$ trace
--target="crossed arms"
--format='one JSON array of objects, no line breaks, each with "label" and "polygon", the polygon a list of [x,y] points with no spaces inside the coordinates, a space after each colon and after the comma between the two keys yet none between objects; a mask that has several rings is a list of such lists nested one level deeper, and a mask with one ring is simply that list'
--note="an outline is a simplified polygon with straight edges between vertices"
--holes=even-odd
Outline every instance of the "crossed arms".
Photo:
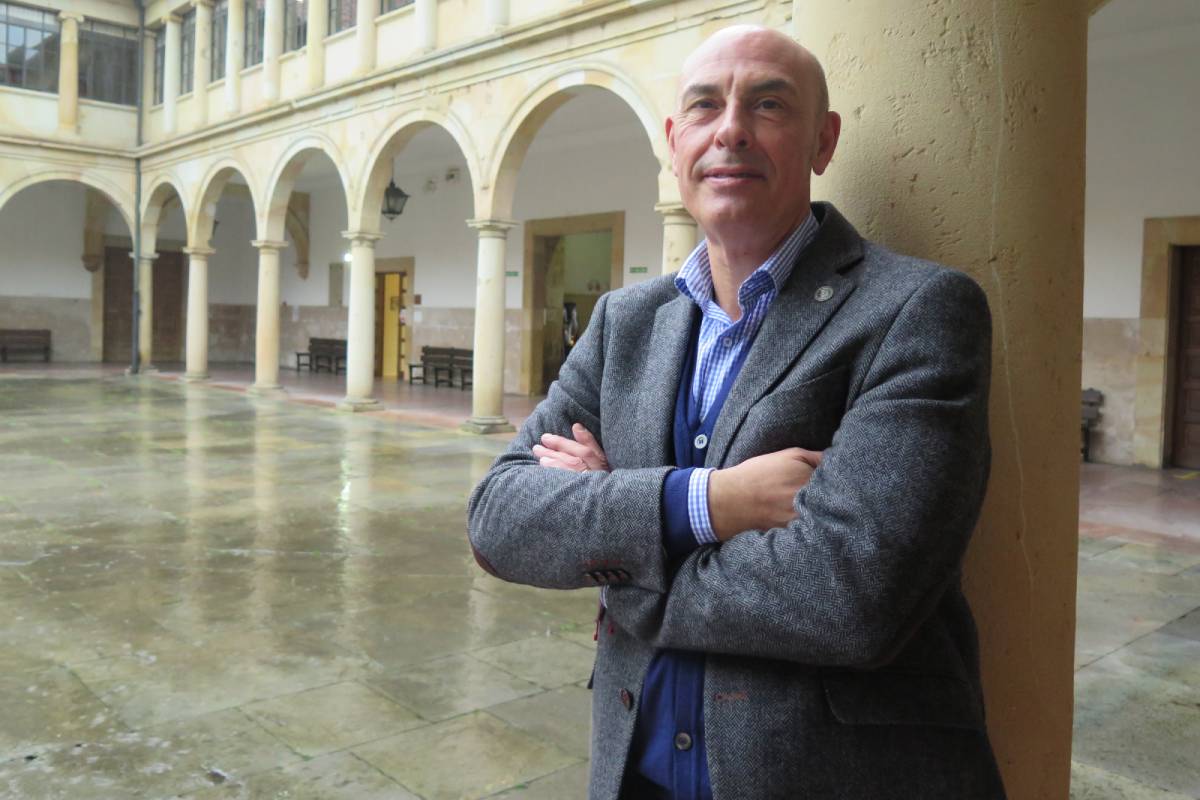
[{"label": "crossed arms", "polygon": [[886,321],[872,351],[854,354],[862,376],[829,448],[820,456],[792,449],[751,459],[711,474],[707,499],[719,545],[697,548],[672,570],[663,547],[663,485],[671,467],[622,469],[619,453],[608,452],[611,471],[602,470],[601,386],[608,321],[604,299],[549,395],[473,493],[469,505],[470,538],[480,563],[507,580],[556,588],[587,587],[589,565],[620,565],[629,582],[608,587],[608,613],[620,627],[653,646],[793,660],[809,664],[871,666],[885,663],[924,620],[957,572],[982,501],[988,470],[987,399],[990,364],[990,320],[983,291],[959,272],[937,271],[919,285]]}]

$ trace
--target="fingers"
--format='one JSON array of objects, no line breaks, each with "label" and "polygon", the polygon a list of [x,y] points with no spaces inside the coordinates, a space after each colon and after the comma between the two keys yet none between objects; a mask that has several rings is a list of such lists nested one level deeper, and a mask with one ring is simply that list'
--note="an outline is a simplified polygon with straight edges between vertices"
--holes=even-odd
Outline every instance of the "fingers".
[{"label": "fingers", "polygon": [[582,460],[594,455],[590,447],[580,442],[554,434],[546,433],[541,438],[541,445],[547,449],[575,457]]},{"label": "fingers", "polygon": [[533,454],[538,458],[541,466],[563,469],[580,472],[591,467],[584,460],[574,456],[546,448],[536,444],[532,449]]}]

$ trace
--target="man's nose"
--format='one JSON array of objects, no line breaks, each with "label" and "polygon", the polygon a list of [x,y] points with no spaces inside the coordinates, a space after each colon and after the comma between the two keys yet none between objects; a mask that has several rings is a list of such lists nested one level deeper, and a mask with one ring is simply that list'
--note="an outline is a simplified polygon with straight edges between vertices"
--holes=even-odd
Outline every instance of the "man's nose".
[{"label": "man's nose", "polygon": [[749,126],[746,112],[738,103],[729,103],[722,115],[716,137],[716,141],[719,146],[734,151],[742,151],[749,148],[752,140],[752,133]]}]

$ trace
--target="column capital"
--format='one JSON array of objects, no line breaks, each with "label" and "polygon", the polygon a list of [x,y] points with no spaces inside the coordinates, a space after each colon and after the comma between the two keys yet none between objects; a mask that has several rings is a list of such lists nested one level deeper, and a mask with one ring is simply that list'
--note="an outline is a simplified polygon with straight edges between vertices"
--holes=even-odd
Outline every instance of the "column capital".
[{"label": "column capital", "polygon": [[98,254],[85,254],[82,258],[83,265],[86,271],[90,273],[94,273],[98,271],[103,267],[104,261],[103,256]]},{"label": "column capital", "polygon": [[180,25],[182,22],[182,17],[180,14],[172,12],[167,14],[162,17],[162,21],[165,26],[171,24]]},{"label": "column capital", "polygon": [[61,11],[58,15],[59,20],[63,22],[72,21],[76,23],[82,23],[85,19],[85,15],[79,12],[73,11]]},{"label": "column capital", "polygon": [[214,6],[213,0],[190,0],[189,6],[194,9],[202,7],[210,9]]},{"label": "column capital", "polygon": [[481,237],[498,238],[507,238],[507,231],[519,224],[515,221],[498,219],[469,219],[466,224],[472,228],[478,230]]},{"label": "column capital", "polygon": [[288,244],[286,241],[262,240],[253,240],[250,244],[254,247],[260,250],[274,251],[278,252],[287,248]]},{"label": "column capital", "polygon": [[353,244],[364,245],[374,247],[376,242],[383,238],[383,234],[374,232],[362,231],[343,231],[341,235]]},{"label": "column capital", "polygon": [[668,221],[678,224],[696,224],[694,218],[684,205],[680,202],[676,201],[667,201],[654,204],[654,209]]},{"label": "column capital", "polygon": [[215,249],[208,247],[186,247],[181,251],[190,257],[196,257],[207,258],[211,256],[215,253]]}]

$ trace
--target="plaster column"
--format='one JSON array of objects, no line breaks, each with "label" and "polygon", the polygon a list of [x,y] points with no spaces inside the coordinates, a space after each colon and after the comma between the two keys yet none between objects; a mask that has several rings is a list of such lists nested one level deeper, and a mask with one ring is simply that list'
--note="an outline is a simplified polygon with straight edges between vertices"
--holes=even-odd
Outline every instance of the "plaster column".
[{"label": "plaster column", "polygon": [[923,0],[859,0],[853,3],[799,3],[795,29],[827,68],[833,107],[843,113],[841,142],[826,175],[814,183],[814,197],[831,199],[864,235],[894,249],[961,268],[982,285],[990,299],[994,331],[991,413],[992,468],[987,500],[966,561],[964,584],[979,623],[989,729],[1011,798],[1068,798],[1072,727],[1079,457],[1079,401],[1082,301],[1087,14],[1084,3],[996,3],[986,0],[928,3]]},{"label": "plaster column", "polygon": [[[138,257],[138,273],[137,277],[138,297],[138,343],[139,365],[141,373],[158,372],[152,361],[153,347],[153,268],[157,253]],[[137,258],[136,253],[130,253],[131,257]]]},{"label": "plaster column", "polygon": [[377,33],[375,23],[379,7],[378,0],[358,0],[356,7],[356,48],[357,56],[356,75],[365,75],[374,70],[376,63],[377,41]]},{"label": "plaster column", "polygon": [[193,86],[192,103],[194,108],[193,115],[196,127],[202,127],[208,123],[208,86],[211,73],[212,17],[212,0],[192,0],[192,4],[195,9],[195,34],[193,68]]},{"label": "plaster column", "polygon": [[164,31],[166,37],[164,59],[163,88],[163,129],[165,133],[173,133],[176,129],[177,102],[179,93],[181,74],[181,17],[171,14],[166,17]]},{"label": "plaster column", "polygon": [[414,14],[418,40],[418,51],[423,52],[429,52],[435,49],[437,36],[437,0],[416,0]]},{"label": "plaster column", "polygon": [[489,29],[494,30],[505,27],[509,24],[510,4],[510,0],[485,0],[485,18]]},{"label": "plaster column", "polygon": [[209,336],[208,277],[208,261],[214,250],[206,247],[184,249],[189,259],[187,307],[186,350],[186,369],[185,380],[192,381],[208,380],[208,340]]},{"label": "plaster column", "polygon": [[85,19],[81,13],[64,11],[59,14],[61,25],[59,59],[58,92],[58,127],[61,134],[75,135],[78,129],[79,73],[79,24]]},{"label": "plaster column", "polygon": [[380,410],[381,404],[372,398],[375,362],[375,246],[382,234],[349,231],[342,234],[350,241],[351,255],[349,289],[346,398],[339,404],[338,409],[352,411]]},{"label": "plaster column", "polygon": [[508,230],[516,225],[512,222],[492,219],[469,220],[467,225],[479,231],[476,301],[475,305],[472,404],[472,416],[461,426],[464,430],[480,434],[513,431],[513,427],[503,415],[502,404],[504,376],[506,289],[505,278],[506,239]]},{"label": "plaster column", "polygon": [[[282,54],[284,19],[284,9],[283,0],[266,0],[264,18],[263,73],[262,92],[264,101],[269,104],[279,99],[280,93],[281,70],[280,65],[280,58]],[[370,5],[370,0],[365,4]]]},{"label": "plaster column", "polygon": [[307,34],[306,53],[309,89],[314,90],[321,88],[325,82],[325,39],[328,33],[328,0],[307,0]]},{"label": "plaster column", "polygon": [[238,115],[241,107],[241,72],[244,62],[245,0],[228,0],[225,57],[225,99],[226,113],[230,116]]},{"label": "plaster column", "polygon": [[655,205],[655,209],[663,218],[663,253],[662,274],[669,274],[678,271],[697,244],[697,223],[680,202],[663,202]]},{"label": "plaster column", "polygon": [[250,243],[259,250],[258,281],[256,317],[256,350],[254,391],[260,393],[270,393],[282,391],[278,378],[279,370],[280,326],[280,273],[279,269],[280,251],[287,247],[287,242],[259,240]]},{"label": "plaster column", "polygon": [[157,35],[163,35],[161,31],[157,32],[149,28],[145,28],[142,39],[142,96],[147,113],[152,106],[154,99],[155,73],[155,50]]}]

